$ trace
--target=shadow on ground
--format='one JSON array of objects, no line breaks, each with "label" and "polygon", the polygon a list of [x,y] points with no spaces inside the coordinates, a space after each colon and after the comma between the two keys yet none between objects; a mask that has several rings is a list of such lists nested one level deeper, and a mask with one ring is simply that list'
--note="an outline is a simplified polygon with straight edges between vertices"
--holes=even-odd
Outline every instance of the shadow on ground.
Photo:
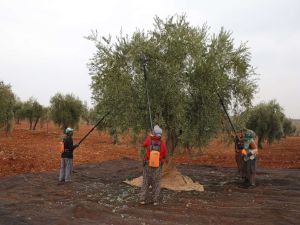
[{"label": "shadow on ground", "polygon": [[290,169],[276,170],[266,169],[258,171],[257,180],[257,187],[253,189],[244,189],[239,187],[239,181],[235,169],[217,167],[182,165],[177,166],[179,171],[204,185],[205,192],[177,192],[163,189],[162,193],[163,197],[159,206],[147,205],[141,207],[138,203],[139,189],[123,183],[124,180],[136,177],[142,174],[140,162],[127,159],[121,159],[93,165],[76,166],[72,184],[57,185],[57,174],[53,172],[28,174],[0,178],[0,224],[7,225],[80,225],[103,225],[110,224],[119,225],[144,225],[149,224],[153,225],[198,224],[286,224],[299,224],[300,218],[300,169]]}]

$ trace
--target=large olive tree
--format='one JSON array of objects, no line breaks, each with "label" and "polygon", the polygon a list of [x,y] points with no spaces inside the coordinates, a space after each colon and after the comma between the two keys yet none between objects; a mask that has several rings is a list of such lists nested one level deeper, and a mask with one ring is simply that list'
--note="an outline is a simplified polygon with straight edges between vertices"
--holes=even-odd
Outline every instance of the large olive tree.
[{"label": "large olive tree", "polygon": [[157,16],[154,20],[154,29],[149,31],[138,30],[131,36],[120,36],[113,39],[98,36],[97,32],[93,32],[88,38],[94,42],[97,50],[89,64],[90,73],[92,80],[91,87],[94,101],[98,104],[97,108],[99,112],[112,111],[111,116],[107,120],[106,125],[110,128],[120,132],[129,128],[136,133],[149,128],[149,118],[146,94],[146,87],[142,63],[146,63],[147,75],[147,85],[149,89],[149,96],[154,124],[159,124],[165,130],[169,152],[173,154],[175,147],[179,144],[186,148],[202,147],[220,130],[220,122],[225,115],[219,103],[218,93],[228,108],[234,111],[238,107],[248,108],[256,88],[254,72],[250,63],[250,52],[244,43],[235,44],[231,33],[222,28],[218,34],[211,34],[207,26],[197,27],[191,26],[184,16],[173,16],[164,21]]}]

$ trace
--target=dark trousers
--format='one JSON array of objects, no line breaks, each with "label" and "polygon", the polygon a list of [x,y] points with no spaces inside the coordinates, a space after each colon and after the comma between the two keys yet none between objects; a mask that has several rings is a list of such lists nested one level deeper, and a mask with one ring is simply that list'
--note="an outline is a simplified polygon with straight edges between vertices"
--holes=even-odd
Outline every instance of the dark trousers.
[{"label": "dark trousers", "polygon": [[243,158],[241,160],[241,176],[244,180],[247,185],[255,186],[255,182],[256,168],[256,159],[250,160],[252,159],[250,159],[246,161],[245,162]]},{"label": "dark trousers", "polygon": [[150,194],[150,184],[152,188],[152,197],[154,202],[156,202],[158,201],[161,188],[160,189],[161,171],[161,166],[156,168],[150,167],[147,165],[146,164],[143,168],[143,182],[141,190],[140,197],[141,201],[146,201]]}]

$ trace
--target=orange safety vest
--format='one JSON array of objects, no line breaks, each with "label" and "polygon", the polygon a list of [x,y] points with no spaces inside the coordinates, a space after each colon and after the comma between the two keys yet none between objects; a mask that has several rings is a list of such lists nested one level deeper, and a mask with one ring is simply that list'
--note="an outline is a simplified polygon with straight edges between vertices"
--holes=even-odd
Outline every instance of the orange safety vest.
[{"label": "orange safety vest", "polygon": [[64,151],[64,143],[65,142],[61,141],[60,140],[58,149],[60,153],[63,153]]}]

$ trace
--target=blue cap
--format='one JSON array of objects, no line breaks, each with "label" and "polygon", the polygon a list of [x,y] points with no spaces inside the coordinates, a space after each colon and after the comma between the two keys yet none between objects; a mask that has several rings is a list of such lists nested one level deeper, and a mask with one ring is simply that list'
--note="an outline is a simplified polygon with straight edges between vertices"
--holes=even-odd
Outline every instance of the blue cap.
[{"label": "blue cap", "polygon": [[72,129],[68,127],[67,129],[66,127],[65,133],[67,134],[74,131],[72,130],[74,129]]}]

